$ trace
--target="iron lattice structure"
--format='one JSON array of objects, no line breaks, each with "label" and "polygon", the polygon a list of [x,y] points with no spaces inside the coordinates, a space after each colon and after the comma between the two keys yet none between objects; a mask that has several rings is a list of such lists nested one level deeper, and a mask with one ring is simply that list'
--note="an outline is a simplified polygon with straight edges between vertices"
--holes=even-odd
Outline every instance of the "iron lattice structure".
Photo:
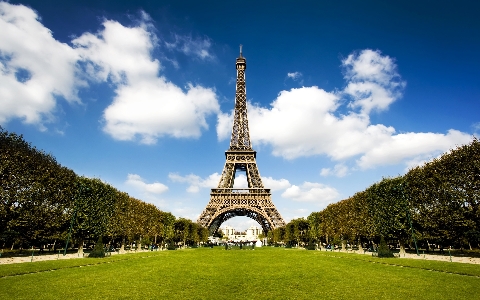
[{"label": "iron lattice structure", "polygon": [[[212,234],[217,231],[222,223],[231,218],[238,216],[247,216],[257,221],[262,227],[265,233],[277,227],[286,225],[280,214],[273,203],[271,197],[270,189],[264,188],[256,162],[256,152],[252,148],[250,140],[247,113],[246,87],[245,80],[246,60],[242,55],[242,50],[240,46],[240,55],[236,60],[236,68],[237,72],[235,106],[232,133],[229,150],[225,151],[226,161],[218,187],[211,190],[210,198],[209,202],[197,221],[199,224],[208,228]],[[245,171],[249,188],[243,189],[233,189],[235,176],[237,170]]]}]

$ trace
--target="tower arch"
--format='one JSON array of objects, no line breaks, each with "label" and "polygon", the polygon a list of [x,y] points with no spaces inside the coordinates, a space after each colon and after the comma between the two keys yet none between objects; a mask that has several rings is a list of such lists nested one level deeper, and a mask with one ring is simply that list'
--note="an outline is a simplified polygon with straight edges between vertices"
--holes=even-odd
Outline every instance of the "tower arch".
[{"label": "tower arch", "polygon": [[263,211],[254,207],[249,206],[239,207],[232,208],[234,207],[225,207],[224,209],[220,210],[213,216],[209,225],[207,226],[212,234],[216,232],[220,227],[223,223],[232,218],[240,216],[245,216],[250,218],[254,220],[261,226],[264,233],[269,232],[274,227],[271,220],[269,218]]}]

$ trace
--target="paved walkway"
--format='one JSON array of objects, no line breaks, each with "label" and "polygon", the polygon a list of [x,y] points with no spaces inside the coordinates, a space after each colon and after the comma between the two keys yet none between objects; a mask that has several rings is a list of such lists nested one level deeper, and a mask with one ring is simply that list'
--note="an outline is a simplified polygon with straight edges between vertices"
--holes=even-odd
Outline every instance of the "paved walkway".
[{"label": "paved walkway", "polygon": [[[0,265],[5,264],[10,264],[21,263],[42,261],[51,260],[57,260],[70,259],[86,257],[89,255],[85,252],[83,255],[75,253],[73,254],[67,254],[63,257],[63,253],[57,254],[38,255],[38,253],[34,253],[33,259],[32,256],[10,257],[4,258],[0,256]],[[131,252],[127,251],[121,254],[136,253],[135,250]],[[118,255],[118,252],[111,252],[111,255]],[[142,250],[136,252],[148,252],[148,250]]]},{"label": "paved walkway", "polygon": [[[480,264],[480,258],[467,257],[461,256],[452,256],[450,257],[446,251],[444,255],[420,254],[421,255],[411,254],[407,253],[400,256],[402,258],[418,259],[427,260],[432,260],[450,262],[466,263],[475,264]],[[354,251],[349,251],[335,250],[332,252],[344,252],[368,255],[372,256],[372,252]]]},{"label": "paved walkway", "polygon": [[[68,254],[64,256],[62,254],[40,255],[34,255],[32,260],[32,256],[13,257],[3,258],[0,257],[0,265],[5,264],[9,264],[31,262],[50,260],[57,260],[77,258],[81,258],[83,256],[75,253],[76,254]],[[463,257],[444,255],[421,254],[418,256],[415,254],[410,254],[406,254],[401,256],[401,258],[419,259],[426,260],[433,260],[451,262],[467,263],[474,264],[480,264],[480,258]],[[354,253],[367,255],[371,255],[371,252],[364,252],[348,251],[348,253]],[[111,252],[112,255],[118,255],[118,252]],[[142,252],[148,252],[148,250],[142,250]],[[339,250],[333,252],[344,252]],[[127,254],[130,252],[124,252]],[[84,256],[86,257],[86,253]]]}]

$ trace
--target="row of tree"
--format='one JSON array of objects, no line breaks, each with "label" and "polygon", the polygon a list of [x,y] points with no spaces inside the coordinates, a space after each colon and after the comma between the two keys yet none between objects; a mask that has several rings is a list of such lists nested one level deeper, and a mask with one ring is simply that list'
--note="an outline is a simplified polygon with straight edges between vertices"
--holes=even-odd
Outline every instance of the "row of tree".
[{"label": "row of tree", "polygon": [[62,247],[68,236],[79,246],[80,251],[84,241],[102,238],[107,241],[124,245],[128,243],[143,244],[196,244],[208,241],[208,230],[189,220],[181,218],[177,219],[170,213],[161,211],[155,206],[134,198],[99,179],[78,176],[71,170],[60,165],[53,156],[33,147],[20,136],[14,133],[9,133],[0,127],[0,241],[1,247],[22,248],[47,245]]},{"label": "row of tree", "polygon": [[413,246],[413,242],[418,241],[425,247],[435,244],[444,247],[450,246],[459,248],[470,247],[479,247],[480,239],[480,142],[475,137],[472,143],[459,147],[423,165],[411,169],[407,174],[393,178],[386,178],[349,198],[327,206],[323,211],[311,213],[307,219],[295,219],[283,227],[275,229],[270,235],[271,241],[295,244],[321,243],[332,244],[343,244],[347,243],[361,245],[367,243],[378,243],[381,237],[399,244],[402,252],[406,243]]}]

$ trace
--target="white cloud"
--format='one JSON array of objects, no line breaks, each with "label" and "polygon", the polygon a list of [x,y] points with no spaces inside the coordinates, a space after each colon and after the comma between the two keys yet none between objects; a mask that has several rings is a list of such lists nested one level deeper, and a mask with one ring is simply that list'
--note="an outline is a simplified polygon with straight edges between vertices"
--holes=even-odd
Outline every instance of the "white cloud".
[{"label": "white cloud", "polygon": [[298,72],[294,72],[290,73],[287,73],[287,77],[292,79],[295,80],[300,79],[298,78],[302,77],[302,73]]},{"label": "white cloud", "polygon": [[[103,117],[104,125],[103,130],[114,138],[120,140],[134,140],[139,138],[141,143],[154,144],[158,138],[166,135],[178,138],[198,138],[207,127],[206,116],[220,112],[215,90],[197,85],[187,84],[184,90],[158,74],[162,68],[160,62],[152,57],[152,52],[158,42],[148,15],[143,12],[137,26],[126,27],[115,21],[107,20],[103,22],[103,29],[94,34],[87,32],[72,40],[73,47],[55,40],[50,30],[41,24],[35,11],[24,6],[0,2],[0,84],[0,123],[4,123],[13,118],[21,118],[25,123],[36,124],[44,130],[44,124],[53,121],[58,97],[62,97],[70,102],[80,102],[76,92],[78,88],[87,84],[79,78],[85,78],[99,82],[110,82],[115,89],[115,96],[112,103],[105,109]],[[184,52],[190,52],[202,58],[211,58],[212,54],[208,51],[210,44],[208,39],[201,40],[183,37],[177,37]]]},{"label": "white cloud", "polygon": [[367,49],[357,53],[353,53],[343,60],[342,64],[345,69],[345,78],[349,83],[343,92],[353,97],[353,102],[350,103],[350,107],[355,108],[359,107],[364,114],[368,114],[373,110],[384,110],[397,99],[401,97],[401,93],[406,84],[397,72],[397,68],[393,60],[388,56],[382,56],[380,51],[375,51]]},{"label": "white cloud", "polygon": [[423,133],[408,133],[395,135],[381,143],[375,145],[357,161],[358,165],[363,168],[368,168],[380,165],[401,163],[406,158],[416,158],[421,154],[433,154],[441,150],[444,152],[458,145],[467,143],[471,140],[471,136],[456,130],[449,130],[447,134]]},{"label": "white cloud", "polygon": [[[170,173],[168,178],[174,182],[185,183],[189,184],[186,192],[194,193],[198,193],[201,188],[209,188],[209,189],[217,187],[221,177],[221,174],[217,173],[214,173],[205,178],[199,176],[194,174],[190,174],[185,176],[182,176],[177,173]],[[273,191],[282,190],[287,188],[291,186],[288,180],[284,179],[277,180],[270,177],[262,177],[262,181],[265,187],[270,189]],[[244,173],[238,172],[234,180],[234,184],[233,188],[248,188],[248,184],[246,175]]]},{"label": "white cloud", "polygon": [[287,73],[287,78],[289,78],[297,82],[301,85],[303,85],[303,78],[302,80],[303,74],[300,72],[291,72]]},{"label": "white cloud", "polygon": [[265,188],[271,189],[272,193],[274,191],[283,190],[289,188],[291,185],[289,181],[285,179],[276,180],[271,177],[262,177],[262,181],[264,185]]},{"label": "white cloud", "polygon": [[234,228],[236,230],[234,231],[243,232],[245,231],[252,226],[256,226],[261,228],[260,224],[256,221],[250,218],[242,216],[238,216],[240,217],[236,217],[229,219],[221,225],[220,229],[224,230],[226,226],[230,226]]},{"label": "white cloud", "polygon": [[198,212],[198,210],[192,207],[188,206],[188,203],[176,202],[175,203],[169,207],[174,216],[179,217],[186,218],[191,220],[196,221],[200,215]]},{"label": "white cloud", "polygon": [[[231,113],[223,113],[221,112],[217,114],[217,124],[216,128],[217,132],[217,136],[219,141],[230,137],[232,128],[233,120],[233,111],[229,112]],[[247,118],[251,119],[250,114]],[[251,107],[250,106],[249,102],[247,107]],[[249,125],[251,130],[252,126],[250,125]]]},{"label": "white cloud", "polygon": [[338,191],[334,188],[324,185],[320,183],[304,182],[301,186],[293,185],[285,190],[285,191],[281,196],[295,201],[304,202],[314,202],[321,205],[326,205],[333,202],[338,199],[339,195]]},{"label": "white cloud", "polygon": [[202,129],[208,129],[206,116],[219,112],[219,105],[214,90],[190,84],[183,90],[163,77],[158,75],[160,68],[160,62],[152,58],[151,53],[157,39],[151,31],[148,23],[142,22],[138,27],[126,27],[114,21],[107,21],[103,23],[104,29],[96,34],[86,33],[72,41],[86,64],[86,69],[92,78],[101,81],[109,80],[116,86],[114,102],[104,110],[104,131],[117,140],[133,140],[139,137],[141,143],[152,144],[160,137],[167,135],[177,138],[198,138],[201,134]]},{"label": "white cloud", "polygon": [[[457,145],[468,143],[471,139],[470,135],[454,130],[449,130],[446,134],[438,133],[396,133],[395,128],[381,124],[371,124],[369,114],[374,110],[385,110],[394,100],[398,99],[405,84],[401,79],[391,58],[381,55],[379,51],[366,50],[350,55],[343,62],[348,83],[344,91],[328,92],[315,86],[298,88],[281,91],[268,108],[248,104],[250,135],[253,144],[257,143],[271,145],[273,155],[290,159],[315,155],[326,155],[339,162],[336,170],[321,170],[323,175],[332,174],[343,176],[348,170],[340,166],[350,159],[355,159],[359,167],[364,169],[382,165],[403,163],[408,164],[413,159],[419,157],[427,157],[438,152],[445,152]],[[220,140],[227,138],[230,132],[232,114],[218,114],[217,135]]]},{"label": "white cloud", "polygon": [[147,30],[150,28],[144,23],[137,27],[125,27],[116,21],[106,20],[103,23],[103,30],[95,34],[89,33],[85,33],[72,41],[78,52],[87,65],[86,70],[92,77],[99,81],[105,81],[109,79],[116,84],[134,84],[144,80],[148,80],[156,76],[160,68],[160,64],[158,60],[152,59],[150,54],[154,47],[155,35]]},{"label": "white cloud", "polygon": [[169,188],[165,185],[161,183],[157,182],[149,184],[145,182],[145,180],[138,175],[136,174],[128,174],[127,179],[124,184],[126,184],[133,187],[139,191],[143,193],[150,194],[161,194],[167,191],[168,189]]},{"label": "white cloud", "polygon": [[343,177],[347,175],[349,170],[349,168],[343,164],[336,164],[333,169],[329,168],[322,168],[320,174],[322,176],[328,176],[332,175],[338,177]]},{"label": "white cloud", "polygon": [[348,80],[356,82],[359,81],[368,81],[377,82],[385,86],[400,84],[400,82],[394,82],[391,80],[397,79],[397,81],[400,77],[396,70],[396,66],[393,59],[388,56],[382,56],[380,51],[374,51],[370,49],[366,49],[358,53],[356,52],[349,55],[346,59],[342,60],[342,65],[346,68],[344,77]]},{"label": "white cloud", "polygon": [[248,188],[248,183],[247,178],[245,174],[237,173],[235,177],[234,182],[233,188],[238,189],[244,189]]},{"label": "white cloud", "polygon": [[201,130],[209,128],[206,119],[207,115],[217,112],[219,107],[214,91],[198,86],[189,86],[186,94],[178,87],[162,78],[153,78],[131,86],[122,86],[117,89],[117,95],[112,103],[104,112],[105,123],[104,131],[119,140],[133,140],[137,134],[141,137],[141,143],[152,144],[160,137],[168,135],[178,138],[198,138],[201,134]]},{"label": "white cloud", "polygon": [[77,88],[85,84],[75,76],[77,70],[76,65],[78,54],[69,46],[54,39],[50,30],[42,25],[36,12],[29,8],[22,5],[14,5],[0,1],[0,123],[5,123],[14,118],[19,118],[28,124],[34,124],[45,130],[44,124],[53,121],[58,97],[62,97],[69,102],[79,102],[77,95]]},{"label": "white cloud", "polygon": [[165,42],[167,48],[179,51],[187,55],[192,55],[197,57],[203,60],[206,59],[213,59],[214,57],[210,50],[211,44],[210,39],[206,38],[202,39],[203,38],[194,38],[191,36],[182,36],[175,33],[174,38],[175,41],[171,43]]},{"label": "white cloud", "polygon": [[480,122],[478,122],[473,124],[472,125],[471,127],[473,128],[474,133],[478,136],[478,135],[480,131]]},{"label": "white cloud", "polygon": [[194,174],[190,174],[185,176],[182,176],[177,173],[169,173],[169,179],[173,181],[173,182],[188,183],[189,187],[187,188],[187,192],[192,193],[198,193],[201,188],[213,188],[217,187],[220,180],[221,175],[217,173],[214,173],[205,178],[201,178],[200,176]]}]

